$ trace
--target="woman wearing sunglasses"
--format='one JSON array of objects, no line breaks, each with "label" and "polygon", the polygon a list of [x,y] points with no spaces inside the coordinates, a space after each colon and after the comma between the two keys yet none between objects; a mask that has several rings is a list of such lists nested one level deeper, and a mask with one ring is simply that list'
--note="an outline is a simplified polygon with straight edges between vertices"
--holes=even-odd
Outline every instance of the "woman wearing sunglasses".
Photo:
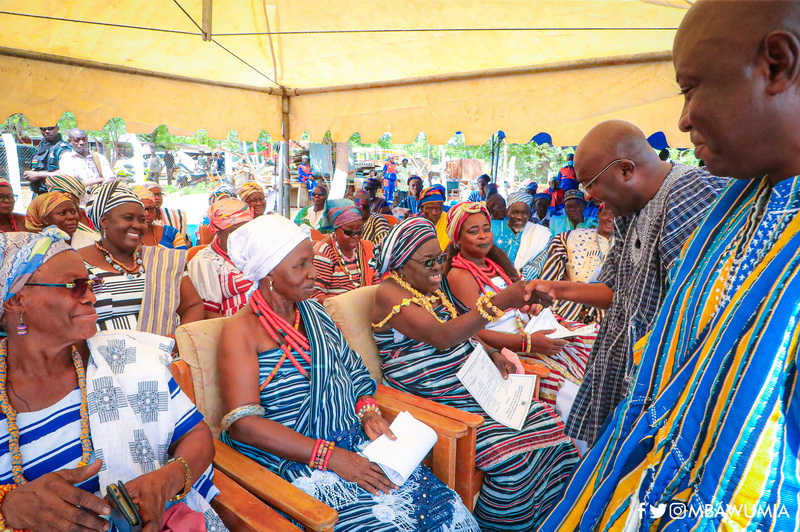
[{"label": "woman wearing sunglasses", "polygon": [[[480,298],[491,292],[499,292],[520,279],[520,275],[504,252],[493,243],[493,233],[487,209],[482,203],[465,202],[450,208],[447,219],[447,230],[452,242],[449,248],[449,261],[445,268],[448,282],[457,300],[456,305],[459,312],[465,312],[476,306]],[[564,420],[579,385],[583,379],[590,352],[596,338],[596,334],[565,339],[554,339],[547,336],[552,330],[527,333],[523,330],[529,319],[528,315],[508,308],[498,320],[488,323],[478,336],[483,342],[495,349],[508,349],[519,354],[525,359],[538,361],[550,368],[550,374],[542,380],[540,398],[558,409]],[[573,328],[583,325],[582,323],[562,322],[566,327]],[[567,385],[562,392],[565,382],[572,383]]]},{"label": "woman wearing sunglasses", "polygon": [[0,232],[6,232],[25,231],[25,216],[13,212],[17,196],[13,191],[12,186],[8,181],[0,181]]},{"label": "woman wearing sunglasses", "polygon": [[311,204],[300,209],[293,222],[298,225],[307,225],[314,229],[324,232],[329,232],[329,222],[326,216],[326,201],[328,196],[328,192],[326,187],[322,185],[318,185],[310,192]]},{"label": "woman wearing sunglasses", "polygon": [[138,330],[166,336],[173,335],[178,323],[186,323],[204,319],[203,302],[188,276],[184,276],[187,251],[141,245],[147,229],[144,206],[133,191],[117,182],[96,185],[87,203],[87,213],[95,225],[100,228],[102,237],[92,245],[78,250],[91,273],[104,280],[104,289],[99,293],[95,306],[99,315],[98,330],[120,329]]},{"label": "woman wearing sunglasses", "polygon": [[[476,466],[487,473],[474,513],[482,530],[534,530],[558,496],[562,483],[578,459],[578,453],[571,441],[563,432],[564,426],[551,406],[539,401],[531,401],[528,417],[520,431],[502,425],[487,415],[457,378],[456,373],[477,345],[471,338],[486,326],[502,317],[502,309],[524,308],[533,303],[550,304],[549,295],[531,291],[524,283],[518,282],[495,294],[481,298],[472,310],[458,316],[451,292],[442,274],[446,255],[441,252],[434,224],[423,218],[410,218],[395,226],[376,252],[376,266],[380,274],[388,273],[390,277],[377,288],[372,314],[374,336],[381,356],[385,383],[415,395],[482,415],[486,422],[478,429]],[[503,375],[514,372],[514,366],[494,349],[489,356]]]},{"label": "woman wearing sunglasses", "polygon": [[364,231],[364,224],[361,211],[351,200],[328,200],[327,216],[334,229],[333,233],[327,236],[316,245],[315,250],[314,264],[317,274],[314,295],[319,301],[360,287],[379,283],[381,278],[369,263],[373,257],[373,244],[362,238]]},{"label": "woman wearing sunglasses", "polygon": [[[201,512],[196,517],[211,527],[221,523],[207,503],[217,492],[212,483],[210,465],[214,451],[210,431],[192,403],[180,390],[162,361],[169,356],[170,340],[128,331],[97,334],[93,291],[101,285],[89,276],[80,256],[64,241],[65,233],[50,226],[39,233],[11,233],[0,235],[0,321],[9,335],[0,342],[0,438],[6,442],[0,448],[0,530],[107,530],[110,507],[104,497],[106,486],[121,481],[136,503],[147,530],[157,530],[178,511]],[[72,346],[86,341],[89,346],[84,355]],[[153,410],[141,390],[158,399]],[[189,506],[177,506],[178,498]]]}]

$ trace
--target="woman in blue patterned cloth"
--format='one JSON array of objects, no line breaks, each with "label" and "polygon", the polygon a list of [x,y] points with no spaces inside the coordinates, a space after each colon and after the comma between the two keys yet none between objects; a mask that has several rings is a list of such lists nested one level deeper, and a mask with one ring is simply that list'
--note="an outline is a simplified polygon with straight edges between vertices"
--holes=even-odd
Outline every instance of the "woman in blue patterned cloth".
[{"label": "woman in blue patterned cloth", "polygon": [[[39,233],[7,233],[0,236],[0,319],[9,336],[0,343],[0,442],[0,525],[0,529],[71,530],[107,531],[110,508],[103,498],[107,485],[122,481],[136,503],[148,532],[183,523],[197,523],[195,530],[224,530],[224,526],[207,503],[218,492],[212,482],[211,462],[214,451],[210,432],[201,415],[171,377],[167,367],[172,343],[168,338],[129,331],[96,333],[95,286],[78,254],[64,241],[65,234],[53,226]],[[88,339],[88,353],[82,354],[72,346]]]},{"label": "woman in blue patterned cloth", "polygon": [[[548,296],[537,292],[531,295],[526,283],[518,282],[499,292],[481,296],[470,311],[458,316],[449,288],[442,274],[446,254],[441,252],[433,223],[423,218],[411,218],[393,227],[376,252],[376,269],[391,276],[378,287],[372,315],[374,335],[381,356],[385,382],[389,385],[418,396],[482,415],[486,422],[478,429],[476,466],[487,473],[474,512],[483,531],[533,531],[555,501],[578,456],[575,446],[564,433],[564,425],[552,407],[541,401],[531,401],[528,415],[520,431],[493,421],[455,375],[477,345],[470,338],[505,314],[501,309],[520,308],[528,311],[526,303],[550,302]],[[495,348],[488,354],[502,374],[514,373],[514,366]]]},{"label": "woman in blue patterned cloth", "polygon": [[478,526],[456,494],[441,483],[428,469],[420,465],[400,488],[394,485],[377,465],[357,453],[365,443],[383,434],[394,438],[372,395],[377,387],[360,358],[350,348],[320,303],[311,299],[315,284],[314,254],[311,241],[299,227],[280,215],[267,215],[251,221],[229,237],[228,252],[246,278],[258,284],[249,304],[228,320],[223,328],[219,356],[220,385],[224,408],[229,412],[222,420],[222,441],[266,466],[339,512],[338,531],[478,531]]}]

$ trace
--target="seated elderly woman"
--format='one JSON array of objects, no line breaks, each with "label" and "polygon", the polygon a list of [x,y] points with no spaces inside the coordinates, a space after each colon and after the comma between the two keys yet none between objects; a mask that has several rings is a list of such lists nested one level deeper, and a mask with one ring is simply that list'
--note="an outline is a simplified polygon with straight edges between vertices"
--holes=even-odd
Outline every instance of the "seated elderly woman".
[{"label": "seated elderly woman", "polygon": [[[601,205],[599,213],[599,224],[597,228],[582,228],[564,232],[553,238],[548,250],[548,256],[539,279],[553,281],[569,281],[587,283],[594,281],[602,267],[606,256],[613,245],[614,215],[610,209]],[[558,300],[553,307],[553,311],[567,320],[589,324],[601,321],[605,314],[602,309],[565,300]]]},{"label": "seated elderly woman", "polygon": [[[493,296],[486,296],[468,312],[458,316],[448,285],[442,278],[442,265],[446,259],[439,246],[434,227],[427,219],[413,218],[396,225],[376,252],[377,269],[382,273],[389,272],[391,276],[378,287],[372,315],[375,339],[381,356],[385,383],[418,396],[482,415],[486,421],[477,434],[477,467],[487,472],[474,513],[483,531],[534,530],[558,496],[562,485],[578,458],[577,449],[563,431],[564,425],[550,405],[540,401],[531,401],[529,413],[522,429],[518,431],[494,421],[480,406],[455,375],[476,346],[470,338],[503,315],[501,309],[527,307],[526,295],[533,302],[549,300],[545,294],[525,294],[528,289],[524,283],[515,283]],[[497,350],[491,350],[490,357],[502,373],[513,372],[513,366]]]},{"label": "seated elderly woman", "polygon": [[134,192],[118,182],[96,185],[87,204],[88,215],[95,225],[101,229],[103,237],[92,245],[78,250],[90,272],[104,281],[104,286],[97,295],[96,307],[99,317],[97,325],[100,330],[117,329],[137,330],[166,336],[173,335],[178,323],[187,323],[203,319],[203,303],[188,276],[184,276],[187,251],[140,245],[146,230],[144,206]]},{"label": "seated elderly woman", "polygon": [[260,184],[253,182],[246,182],[237,189],[237,193],[240,199],[248,204],[252,211],[254,218],[264,215],[266,208],[266,197],[263,189]]},{"label": "seated elderly woman", "polygon": [[169,249],[188,249],[183,235],[176,228],[169,225],[154,224],[158,220],[158,210],[156,206],[154,193],[149,189],[143,186],[134,186],[132,189],[144,206],[145,212],[145,220],[147,227],[141,241],[143,246],[157,246]]},{"label": "seated elderly woman", "polygon": [[13,212],[17,198],[17,196],[13,191],[12,186],[9,182],[2,180],[0,183],[0,232],[6,232],[25,231],[25,216]]},{"label": "seated elderly woman", "polygon": [[48,176],[45,181],[48,192],[62,192],[69,195],[72,199],[79,216],[78,228],[72,238],[72,244],[75,249],[89,245],[100,237],[99,233],[87,216],[81,205],[86,193],[86,188],[82,180],[65,174],[57,174],[52,176]]},{"label": "seated elderly woman", "polygon": [[326,216],[326,201],[328,197],[328,189],[323,185],[317,185],[310,192],[311,204],[300,209],[293,222],[299,225],[307,225],[314,229],[324,232],[329,232],[329,221]]},{"label": "seated elderly woman", "polygon": [[36,233],[40,232],[46,227],[54,225],[67,234],[67,240],[74,248],[83,247],[91,244],[93,240],[83,243],[75,242],[75,236],[79,222],[79,214],[70,195],[60,192],[48,192],[36,196],[29,205],[26,216],[26,230]]},{"label": "seated elderly woman", "polygon": [[546,260],[548,247],[551,237],[550,231],[544,226],[530,222],[533,197],[525,192],[515,192],[508,196],[507,220],[491,220],[491,226],[495,245],[502,249],[515,267],[521,274],[522,279],[528,281],[538,277]]},{"label": "seated elderly woman", "polygon": [[231,198],[226,198],[212,204],[209,208],[207,215],[210,221],[210,228],[216,234],[211,244],[200,251],[189,261],[188,270],[189,277],[203,301],[206,319],[231,316],[247,303],[246,294],[253,284],[244,278],[242,273],[234,264],[227,252],[228,237],[236,230],[254,218],[250,208],[245,202]]},{"label": "seated elderly woman", "polygon": [[229,237],[229,254],[246,278],[258,285],[248,304],[224,324],[220,343],[219,366],[223,405],[229,412],[223,419],[222,441],[260,462],[339,512],[338,531],[478,531],[477,525],[456,494],[436,479],[427,468],[419,466],[401,488],[395,487],[378,466],[357,453],[365,443],[384,434],[394,437],[371,396],[377,388],[359,356],[352,351],[322,305],[311,298],[314,287],[313,247],[305,232],[280,215],[267,215],[250,222]]},{"label": "seated elderly woman", "polygon": [[361,212],[352,201],[343,199],[328,201],[327,216],[335,231],[316,244],[314,262],[317,275],[313,297],[320,301],[332,296],[346,292],[362,286],[378,284],[381,278],[370,264],[373,257],[373,244],[362,238],[364,227]]},{"label": "seated elderly woman", "polygon": [[[497,293],[519,280],[519,275],[506,256],[492,241],[493,237],[486,206],[479,202],[465,202],[455,206],[448,211],[447,223],[448,233],[453,242],[449,250],[448,262],[445,268],[447,281],[456,299],[456,307],[462,314],[475,307],[480,298],[492,293]],[[550,368],[550,374],[542,379],[540,397],[545,401],[553,405],[565,420],[573,402],[576,388],[583,380],[588,359],[597,334],[570,338],[569,342],[564,339],[554,339],[547,336],[552,330],[526,333],[524,329],[530,317],[514,309],[507,309],[502,317],[488,324],[478,335],[483,342],[495,349],[506,348],[530,360],[538,361]],[[582,325],[567,322],[558,318],[568,329]],[[564,387],[565,382],[573,383]]]},{"label": "seated elderly woman", "polygon": [[[181,392],[166,366],[172,341],[162,337],[126,331],[96,334],[93,290],[99,281],[90,278],[80,256],[63,240],[65,235],[52,226],[39,233],[8,233],[0,236],[0,319],[9,336],[0,343],[0,438],[5,442],[0,449],[0,530],[107,530],[110,508],[104,497],[107,485],[122,481],[137,505],[146,530],[158,531],[182,516],[205,522],[209,530],[225,529],[207,502],[218,493],[211,480],[210,465],[214,452],[210,430],[190,400]],[[88,353],[82,354],[72,346],[88,339]],[[189,511],[202,513],[186,517]]]},{"label": "seated elderly woman", "polygon": [[369,202],[369,193],[363,189],[355,192],[353,199],[354,203],[360,210],[364,224],[364,232],[362,238],[369,241],[374,245],[379,245],[390,229],[390,225],[387,220],[383,215],[374,213],[370,211]]}]

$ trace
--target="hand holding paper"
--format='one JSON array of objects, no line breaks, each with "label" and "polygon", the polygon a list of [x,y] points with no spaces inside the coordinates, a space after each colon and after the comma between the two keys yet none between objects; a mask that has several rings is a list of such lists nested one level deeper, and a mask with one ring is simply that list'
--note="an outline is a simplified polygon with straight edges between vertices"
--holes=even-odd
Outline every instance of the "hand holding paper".
[{"label": "hand holding paper", "polygon": [[397,439],[391,441],[387,436],[383,435],[371,443],[363,450],[363,454],[371,461],[377,464],[391,481],[401,487],[433,447],[438,439],[436,432],[425,424],[414,418],[409,412],[400,412],[390,427]]},{"label": "hand holding paper", "polygon": [[560,324],[550,308],[540,311],[539,315],[534,317],[530,320],[525,328],[525,333],[532,333],[543,330],[554,330],[554,332],[547,335],[550,338],[566,338],[590,334],[593,332],[593,327],[589,325],[573,330],[569,329]]}]

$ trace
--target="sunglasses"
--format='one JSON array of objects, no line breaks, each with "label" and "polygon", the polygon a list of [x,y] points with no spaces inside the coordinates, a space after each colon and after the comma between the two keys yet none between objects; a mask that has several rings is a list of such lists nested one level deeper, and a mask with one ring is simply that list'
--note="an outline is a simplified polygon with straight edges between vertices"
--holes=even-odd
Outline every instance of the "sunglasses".
[{"label": "sunglasses", "polygon": [[75,279],[70,283],[25,283],[25,286],[63,287],[71,290],[71,295],[73,299],[80,299],[84,297],[87,291],[91,288],[93,294],[98,294],[103,284],[103,280],[99,278],[93,277],[91,278],[81,278]]},{"label": "sunglasses", "polygon": [[311,196],[314,197],[326,197],[326,195],[322,193],[312,193]]},{"label": "sunglasses", "polygon": [[43,132],[56,130],[58,126],[51,126],[49,127],[42,127],[38,128]]},{"label": "sunglasses", "polygon": [[411,258],[411,259],[421,264],[424,268],[429,269],[433,269],[434,265],[437,264],[441,265],[445,263],[447,259],[447,254],[445,253],[440,254],[440,255],[423,260],[419,260]]},{"label": "sunglasses", "polygon": [[347,236],[352,237],[359,236],[359,237],[363,235],[364,231],[363,229],[359,230],[350,230],[342,228],[341,227],[342,232]]}]

